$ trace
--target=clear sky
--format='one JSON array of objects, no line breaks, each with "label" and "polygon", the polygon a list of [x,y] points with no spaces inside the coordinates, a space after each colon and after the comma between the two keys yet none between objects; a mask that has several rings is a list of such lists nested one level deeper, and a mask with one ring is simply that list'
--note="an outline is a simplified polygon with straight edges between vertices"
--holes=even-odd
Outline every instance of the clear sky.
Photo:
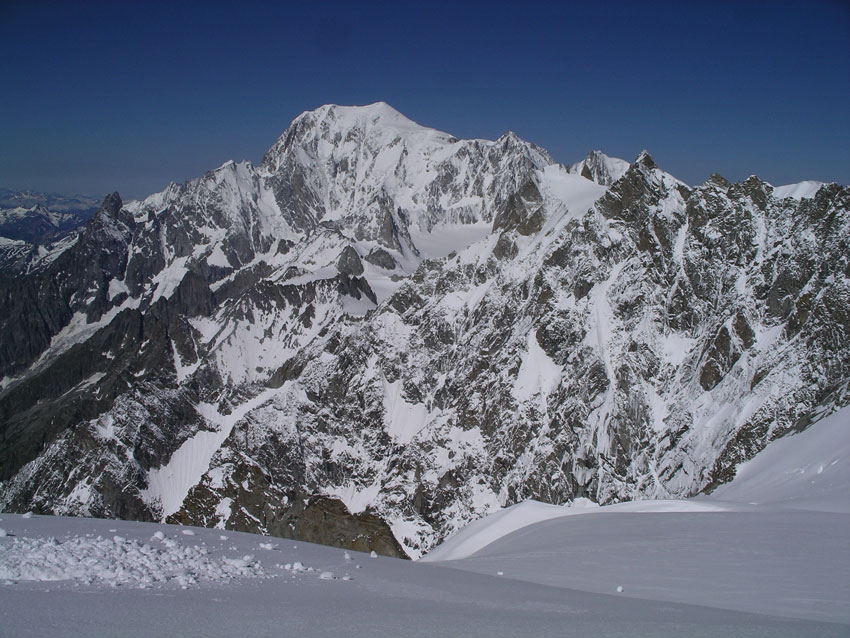
[{"label": "clear sky", "polygon": [[0,186],[100,195],[116,189],[126,198],[143,196],[200,175],[230,159],[258,161],[296,115],[325,103],[363,104],[384,100],[417,122],[463,137],[495,138],[509,129],[549,150],[558,161],[572,163],[594,148],[631,161],[645,147],[663,169],[692,184],[703,182],[713,171],[738,181],[754,173],[775,184],[814,179],[850,184],[850,1],[797,1],[549,2],[292,2],[59,2],[0,0]]}]

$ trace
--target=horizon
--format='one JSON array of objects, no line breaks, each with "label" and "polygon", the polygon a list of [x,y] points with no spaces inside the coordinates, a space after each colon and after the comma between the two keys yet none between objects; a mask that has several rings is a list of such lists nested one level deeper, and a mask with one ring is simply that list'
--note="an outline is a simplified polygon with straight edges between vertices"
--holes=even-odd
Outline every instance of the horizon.
[{"label": "horizon", "polygon": [[496,139],[508,130],[546,149],[559,164],[577,163],[593,149],[631,162],[645,148],[663,170],[694,186],[718,173],[735,183],[755,174],[775,186],[811,180],[850,184],[850,123],[845,112],[850,93],[850,4],[825,0],[804,6],[789,2],[614,3],[603,7],[530,5],[520,10],[510,4],[356,5],[330,2],[312,7],[253,3],[237,10],[222,3],[142,4],[11,2],[0,7],[0,55],[7,95],[0,103],[0,185],[11,189],[96,195],[118,191],[125,200],[137,199],[200,176],[231,160],[256,163],[296,116],[325,104],[360,105],[383,101],[416,123],[462,138]]}]

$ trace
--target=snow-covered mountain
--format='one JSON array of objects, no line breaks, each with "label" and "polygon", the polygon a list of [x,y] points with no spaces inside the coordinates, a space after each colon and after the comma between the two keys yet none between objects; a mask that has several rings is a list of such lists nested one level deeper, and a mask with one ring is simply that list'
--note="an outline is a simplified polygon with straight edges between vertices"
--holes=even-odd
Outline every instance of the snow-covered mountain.
[{"label": "snow-covered mountain", "polygon": [[798,429],[850,402],[850,263],[850,189],[835,184],[775,188],[755,177],[734,185],[719,176],[692,188],[657,167],[646,151],[630,164],[595,152],[571,168],[557,164],[541,149],[508,132],[497,141],[463,140],[415,124],[384,103],[361,107],[326,106],[298,116],[258,165],[228,162],[205,176],[132,203],[112,194],[84,230],[21,277],[3,279],[0,300],[0,508],[169,521],[272,534],[415,557],[475,518],[528,498],[559,504],[586,497],[599,503],[694,495],[721,483],[772,439]]},{"label": "snow-covered mountain", "polygon": [[28,270],[47,258],[68,240],[69,236],[87,222],[98,208],[99,202],[83,196],[64,197],[59,195],[22,191],[0,188],[0,268],[5,274]]},{"label": "snow-covered mountain", "polygon": [[600,151],[595,150],[590,152],[586,158],[578,162],[573,164],[568,168],[568,172],[579,175],[604,186],[609,186],[621,178],[627,171],[629,167],[629,163],[621,159],[608,157]]},{"label": "snow-covered mountain", "polygon": [[72,195],[66,195],[55,193],[47,193],[28,190],[22,190],[0,187],[0,208],[6,209],[15,208],[32,208],[36,206],[40,206],[60,214],[78,214],[82,216],[90,216],[99,206],[100,200],[87,195],[76,194]]}]

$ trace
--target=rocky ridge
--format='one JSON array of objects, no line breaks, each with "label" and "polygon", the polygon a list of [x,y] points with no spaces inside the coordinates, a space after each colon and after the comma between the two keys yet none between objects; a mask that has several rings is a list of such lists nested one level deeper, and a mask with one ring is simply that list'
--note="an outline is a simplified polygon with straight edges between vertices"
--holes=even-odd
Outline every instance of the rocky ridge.
[{"label": "rocky ridge", "polygon": [[384,103],[361,107],[326,106],[298,117],[257,165],[230,162],[200,178],[132,203],[111,195],[82,232],[24,276],[0,278],[0,508],[181,522],[279,535],[415,557],[474,518],[529,497],[555,504],[586,496],[598,502],[694,495],[731,478],[737,465],[773,440],[847,404],[850,366],[850,189],[834,184],[776,189],[755,177],[734,185],[718,175],[694,188],[661,171],[645,151],[631,164],[595,152],[571,168],[557,164],[541,149],[509,133],[496,141],[462,140],[415,124]]}]

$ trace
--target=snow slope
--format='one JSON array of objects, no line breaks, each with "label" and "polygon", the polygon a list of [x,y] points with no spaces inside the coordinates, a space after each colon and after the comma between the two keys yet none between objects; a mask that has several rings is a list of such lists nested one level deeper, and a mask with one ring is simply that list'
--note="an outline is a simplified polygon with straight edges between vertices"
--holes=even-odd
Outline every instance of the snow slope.
[{"label": "snow slope", "polygon": [[797,200],[813,198],[817,192],[826,183],[812,180],[803,181],[803,182],[775,187],[773,193],[774,197],[779,198],[784,198],[789,197]]},{"label": "snow slope", "polygon": [[646,513],[737,511],[762,503],[785,509],[790,507],[839,513],[850,513],[850,408],[844,408],[813,425],[801,433],[776,440],[754,458],[740,466],[733,481],[716,489],[711,496],[682,500],[643,500],[600,507],[586,499],[578,499],[567,506],[557,506],[530,500],[505,508],[487,517],[471,523],[423,557],[422,561],[431,562],[463,559],[517,530],[545,520],[573,515],[633,512]]},{"label": "snow slope", "polygon": [[595,150],[590,152],[586,158],[572,165],[568,168],[569,172],[578,175],[582,175],[600,184],[607,186],[611,184],[623,176],[629,167],[629,163],[622,159],[609,157],[600,151]]},{"label": "snow slope", "polygon": [[124,521],[0,514],[0,545],[0,632],[5,637],[54,635],[71,636],[332,636],[625,636],[847,636],[847,625],[732,612],[715,608],[638,599],[613,591],[600,594],[531,582],[493,573],[481,574],[320,546],[233,532]]},{"label": "snow slope", "polygon": [[491,574],[501,572],[509,577],[554,586],[604,593],[623,588],[623,595],[809,619],[850,623],[850,467],[850,409],[845,408],[800,433],[775,441],[740,469],[734,481],[716,490],[711,496],[679,501],[642,501],[599,507],[578,503],[566,508],[533,502],[521,503],[470,525],[421,560],[434,563],[442,561],[459,569]]},{"label": "snow slope", "polygon": [[527,501],[472,524],[421,561],[411,562],[243,533],[134,522],[8,514],[0,514],[0,624],[3,636],[138,636],[174,634],[189,636],[274,635],[431,636],[846,636],[850,630],[850,550],[846,539],[850,521],[846,505],[850,482],[849,409],[843,409],[799,434],[776,441],[740,469],[737,478],[708,497],[681,501],[647,501],[600,507],[581,500],[566,508]]},{"label": "snow slope", "polygon": [[850,514],[850,408],[845,408],[814,424],[801,433],[775,440],[758,455],[738,467],[733,481],[716,489],[710,499],[753,503],[762,505],[837,512]]}]

